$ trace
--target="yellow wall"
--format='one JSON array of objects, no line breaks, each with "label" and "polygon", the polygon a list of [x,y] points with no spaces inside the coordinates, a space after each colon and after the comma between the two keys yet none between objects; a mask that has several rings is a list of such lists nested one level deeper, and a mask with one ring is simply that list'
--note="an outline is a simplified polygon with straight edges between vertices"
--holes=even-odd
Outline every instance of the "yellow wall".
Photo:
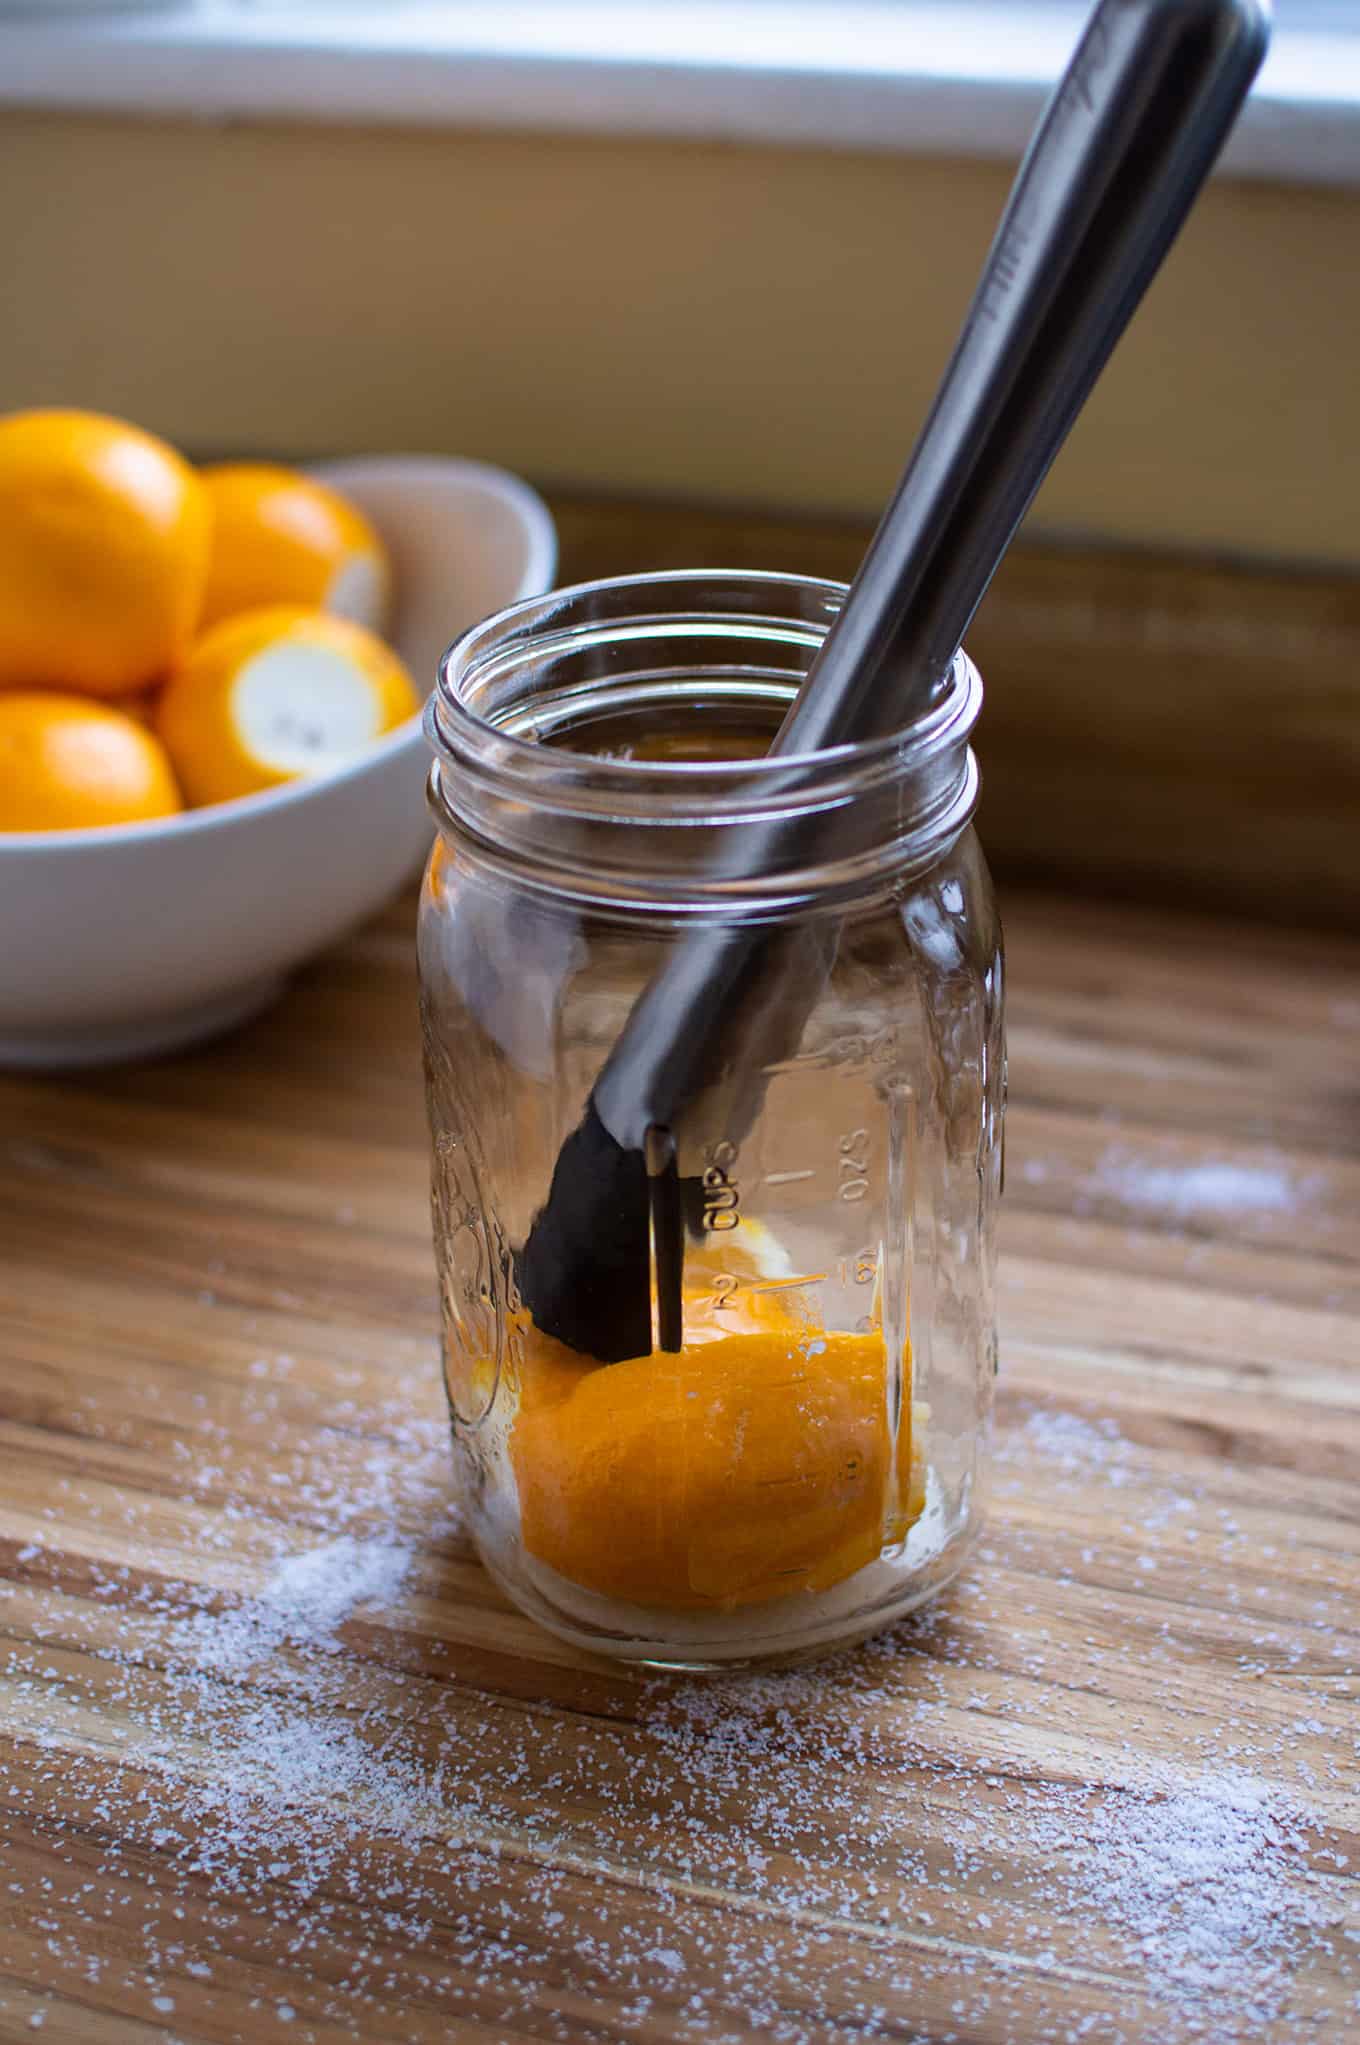
[{"label": "yellow wall", "polygon": [[[129,121],[13,114],[0,116],[0,243],[6,303],[0,330],[0,407],[61,400],[127,413],[197,451],[443,449],[497,459],[550,483],[857,513],[874,512],[892,483],[943,361],[1009,181],[1000,166],[677,143]],[[1039,514],[1047,528],[1307,558],[1360,559],[1354,502],[1360,416],[1353,352],[1360,321],[1360,197],[1223,182],[1203,202],[1044,491]]]}]

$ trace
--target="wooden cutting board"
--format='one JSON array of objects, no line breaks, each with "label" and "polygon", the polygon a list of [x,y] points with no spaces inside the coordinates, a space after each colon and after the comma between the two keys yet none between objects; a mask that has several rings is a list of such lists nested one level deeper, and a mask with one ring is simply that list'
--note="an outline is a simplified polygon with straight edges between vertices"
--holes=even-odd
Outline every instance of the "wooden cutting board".
[{"label": "wooden cutting board", "polygon": [[1360,1231],[1359,947],[1342,942],[1021,897],[1009,902],[1012,1058],[996,1480],[989,1534],[964,1580],[923,1620],[816,1670],[715,1683],[661,1680],[587,1663],[505,1607],[459,1533],[438,1378],[409,900],[302,976],[278,1009],[224,1044],[137,1070],[0,1087],[0,2038],[83,2041],[596,2040],[1337,2040],[1360,2036]]}]

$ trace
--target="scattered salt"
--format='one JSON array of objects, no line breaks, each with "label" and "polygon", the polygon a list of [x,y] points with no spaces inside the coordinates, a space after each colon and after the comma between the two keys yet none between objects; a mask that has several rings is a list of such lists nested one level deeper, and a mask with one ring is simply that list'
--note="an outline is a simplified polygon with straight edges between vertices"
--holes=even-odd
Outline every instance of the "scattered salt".
[{"label": "scattered salt", "polygon": [[1187,1785],[1103,1796],[1074,1818],[1059,1804],[1034,1819],[1034,1837],[1061,1857],[1096,1909],[1135,1939],[1154,1987],[1183,2001],[1238,1994],[1245,1985],[1257,2003],[1276,1998],[1309,1933],[1327,1921],[1300,1882],[1308,1841],[1308,1818],[1300,1805],[1242,1773],[1220,1771]]},{"label": "scattered salt", "polygon": [[996,1445],[995,1460],[999,1471],[1017,1470],[1029,1482],[1028,1474],[1036,1460],[1044,1463],[1046,1477],[1084,1481],[1097,1471],[1110,1486],[1118,1487],[1129,1481],[1132,1448],[1115,1421],[1105,1415],[1093,1420],[1076,1413],[1031,1405],[1023,1410],[1019,1426],[1009,1431]]},{"label": "scattered salt", "polygon": [[1182,1224],[1206,1216],[1244,1216],[1295,1211],[1314,1189],[1311,1181],[1301,1180],[1284,1164],[1209,1159],[1189,1165],[1154,1162],[1124,1146],[1111,1146],[1099,1158],[1092,1182],[1095,1192],[1116,1199],[1124,1206],[1163,1214]]},{"label": "scattered salt", "polygon": [[290,1555],[277,1564],[258,1599],[248,1599],[221,1615],[195,1614],[188,1623],[193,1655],[198,1667],[222,1672],[243,1671],[267,1659],[285,1645],[318,1649],[338,1648],[336,1629],[363,1605],[389,1605],[410,1570],[414,1552],[411,1542],[382,1537],[364,1540],[347,1534],[311,1549]]},{"label": "scattered salt", "polygon": [[[321,2015],[353,2034],[359,2000],[387,2009],[389,1953],[422,1968],[420,1996],[453,2030],[466,2012],[489,2035],[535,2035],[544,2011],[599,1995],[617,2029],[705,2042],[752,2034],[777,2045],[824,2045],[834,2007],[847,2035],[900,2035],[901,2009],[936,1994],[940,2037],[1020,2035],[1013,1985],[1031,2035],[1119,2044],[1270,2037],[1333,1921],[1321,1818],[1244,1751],[1232,1725],[1182,1728],[1179,1766],[1148,1762],[1126,1689],[1075,1701],[1041,1678],[1054,1612],[1012,1590],[994,1611],[985,1568],[912,1625],[810,1670],[699,1681],[618,1677],[621,1714],[546,1715],[463,1681],[432,1640],[409,1666],[392,1622],[419,1559],[438,1552],[451,1530],[443,1421],[414,1423],[386,1410],[387,1442],[337,1457],[338,1434],[325,1429],[276,1495],[281,1547],[253,1595],[220,1606],[199,1590],[152,1587],[116,1566],[91,1585],[88,1652],[124,1729],[121,1763],[100,1762],[96,1818],[112,1837],[157,1847],[157,1867],[192,1893],[197,1952],[172,1921],[148,1919],[147,1970],[211,1977],[213,1903],[233,1956],[232,1911],[266,1890],[285,1955],[300,1966],[347,1939],[342,1996]],[[1145,1453],[1110,1420],[1034,1405],[1012,1414],[999,1451],[998,1489],[1072,1491],[1094,1477],[1138,1500],[1145,1566],[1159,1563],[1155,1527],[1181,1528],[1186,1498],[1159,1498]],[[200,1460],[175,1473],[189,1491],[211,1469],[224,1552],[261,1523],[259,1502],[231,1499],[209,1434]],[[1127,1647],[1089,1600],[1080,1621],[1089,1666],[1172,1651]],[[83,1765],[64,1745],[60,1698],[79,1689],[68,1655],[44,1707],[63,1773]],[[629,1909],[606,1914],[591,1901],[599,1874],[629,1881]],[[1085,1767],[1095,1700],[1126,1713]],[[256,1425],[272,1428],[277,1386],[253,1378],[246,1402]],[[1299,1697],[1282,1723],[1289,1743],[1324,1730]],[[1106,2002],[1080,2017],[1062,1992],[1073,1970]],[[10,1679],[32,1681],[51,1658],[14,1647]],[[337,1393],[333,1424],[363,1435],[364,1407]],[[97,1981],[101,1958],[73,1936],[69,1964]],[[294,2005],[263,1998],[261,2016],[294,2023]],[[87,1924],[96,1936],[106,1907],[93,1884]],[[1225,1510],[1215,1540],[1250,1538]],[[84,1623],[75,1602],[62,1611],[63,1642]],[[714,1894],[740,1894],[743,1907],[715,1917]],[[998,1542],[1041,1538],[1001,1527]]]}]

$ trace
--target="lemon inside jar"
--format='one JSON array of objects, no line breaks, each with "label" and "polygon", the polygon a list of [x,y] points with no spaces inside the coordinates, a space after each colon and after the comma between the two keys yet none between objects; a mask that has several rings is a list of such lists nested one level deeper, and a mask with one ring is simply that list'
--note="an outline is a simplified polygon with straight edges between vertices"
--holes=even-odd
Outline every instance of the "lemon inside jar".
[{"label": "lemon inside jar", "polygon": [[[727,1246],[721,1271],[701,1252],[686,1271],[684,1348],[603,1366],[577,1354],[522,1319],[515,1334],[519,1402],[508,1435],[524,1546],[537,1561],[578,1586],[632,1604],[674,1610],[726,1610],[831,1588],[876,1560],[885,1546],[903,1539],[925,1503],[924,1410],[905,1397],[894,1429],[895,1392],[883,1330],[827,1331],[811,1321],[801,1294],[751,1269],[738,1278],[730,1267],[743,1261]],[[910,1385],[909,1354],[897,1384]]]}]

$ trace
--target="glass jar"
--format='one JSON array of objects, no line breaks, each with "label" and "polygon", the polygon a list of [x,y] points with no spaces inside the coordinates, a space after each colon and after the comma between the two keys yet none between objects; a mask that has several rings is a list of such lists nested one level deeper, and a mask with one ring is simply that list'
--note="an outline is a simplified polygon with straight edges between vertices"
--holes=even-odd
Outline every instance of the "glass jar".
[{"label": "glass jar", "polygon": [[[446,1381],[470,1524],[485,1564],[517,1606],[569,1641],[626,1659],[690,1668],[812,1655],[867,1635],[921,1604],[955,1574],[980,1521],[995,1354],[993,1233],[1000,1184],[1004,1073],[1001,938],[984,861],[970,824],[978,783],[968,740],[982,700],[979,675],[961,652],[932,711],[903,735],[789,761],[762,756],[845,593],[841,585],[784,575],[707,571],[605,581],[529,600],[475,627],[448,652],[427,715],[437,832],[420,910],[419,955]],[[683,1340],[603,1363],[534,1324],[523,1259],[561,1152],[632,1009],[670,954],[721,925],[777,960],[780,1002],[752,1000],[718,1047],[721,1069],[677,1136],[688,1218],[683,1259]],[[787,856],[743,879],[739,846],[774,820]]]}]

